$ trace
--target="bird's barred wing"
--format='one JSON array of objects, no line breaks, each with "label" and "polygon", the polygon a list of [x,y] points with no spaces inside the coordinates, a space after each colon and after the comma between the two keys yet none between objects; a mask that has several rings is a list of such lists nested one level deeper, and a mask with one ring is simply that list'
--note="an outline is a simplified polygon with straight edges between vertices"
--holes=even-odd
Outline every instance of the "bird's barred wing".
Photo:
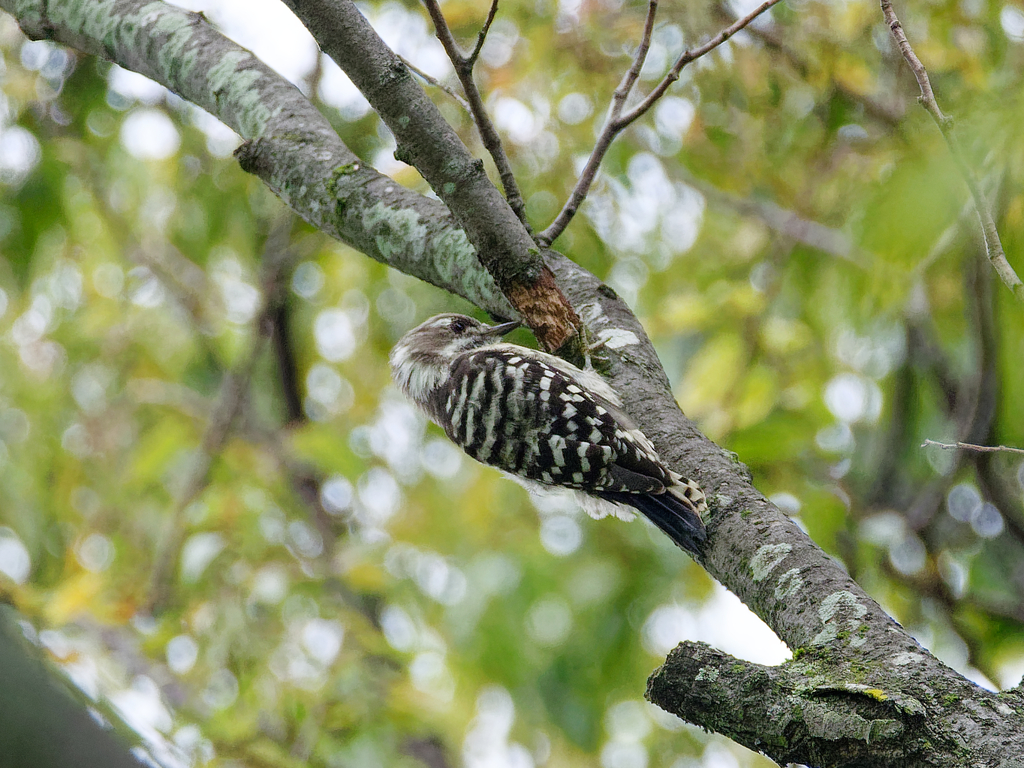
[{"label": "bird's barred wing", "polygon": [[449,437],[476,460],[545,484],[564,486],[593,492],[660,493],[675,483],[675,477],[661,462],[649,440],[630,423],[622,424],[616,417],[619,409],[546,362],[517,354],[515,350],[485,348],[463,354],[452,363],[449,380],[433,409]]}]

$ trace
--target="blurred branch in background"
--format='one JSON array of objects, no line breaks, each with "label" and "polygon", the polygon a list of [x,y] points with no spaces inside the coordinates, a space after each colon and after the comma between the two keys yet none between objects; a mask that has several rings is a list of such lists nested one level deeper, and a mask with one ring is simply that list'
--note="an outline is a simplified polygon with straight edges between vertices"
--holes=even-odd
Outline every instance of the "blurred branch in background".
[{"label": "blurred branch in background", "polygon": [[770,201],[736,195],[717,188],[692,174],[685,172],[681,174],[686,184],[698,191],[713,203],[733,209],[742,214],[756,217],[781,236],[824,253],[844,260],[862,269],[868,269],[876,257],[860,248],[846,233],[807,219]]},{"label": "blurred branch in background", "polygon": [[[905,114],[900,103],[882,96],[867,94],[849,84],[842,76],[832,78],[830,85],[853,102],[862,105],[865,112],[888,129],[896,128]],[[815,66],[801,50],[783,39],[775,30],[763,25],[747,26],[747,33],[764,44],[768,50],[780,52],[802,78],[807,78],[821,74],[819,66]],[[720,4],[715,7],[715,14],[728,23],[735,23],[739,18],[731,7]]]},{"label": "blurred branch in background", "polygon": [[[228,440],[236,420],[242,413],[256,367],[268,341],[275,340],[277,352],[287,348],[282,339],[283,328],[274,326],[274,320],[279,313],[288,284],[286,277],[293,262],[293,253],[288,249],[293,218],[286,214],[280,218],[267,236],[260,261],[262,265],[262,307],[255,316],[249,350],[240,362],[224,373],[216,401],[210,411],[206,427],[198,448],[193,452],[185,477],[179,481],[178,492],[159,541],[151,575],[147,605],[150,614],[162,611],[171,593],[174,574],[188,530],[185,521],[186,511],[207,486],[210,469],[215,458]],[[284,384],[294,383],[294,375],[283,366],[281,373]],[[286,394],[286,402],[295,397],[294,393]],[[288,367],[288,358],[282,362]]]},{"label": "blurred branch in background", "polygon": [[27,642],[17,623],[16,614],[7,605],[0,605],[0,724],[0,765],[4,768],[65,768],[72,765],[88,768],[138,768],[152,764],[152,760],[144,751],[137,757],[123,742],[137,743],[139,738],[120,722],[116,730],[85,701],[72,696],[74,689],[39,658],[45,654]]}]

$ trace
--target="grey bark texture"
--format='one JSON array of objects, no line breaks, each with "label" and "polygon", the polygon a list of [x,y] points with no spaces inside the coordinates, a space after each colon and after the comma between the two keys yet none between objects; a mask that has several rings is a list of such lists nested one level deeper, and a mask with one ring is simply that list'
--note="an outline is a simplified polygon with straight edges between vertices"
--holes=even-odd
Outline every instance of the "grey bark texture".
[{"label": "grey bark texture", "polygon": [[[647,698],[687,721],[723,734],[778,761],[823,766],[1024,766],[1024,696],[1020,689],[995,694],[980,688],[937,661],[895,622],[830,558],[753,486],[747,468],[709,440],[680,412],[651,343],[628,307],[598,279],[558,253],[545,252],[546,265],[594,337],[606,343],[609,382],[624,396],[627,410],[674,468],[701,483],[710,500],[708,548],[700,564],[758,614],[794,652],[794,660],[778,667],[765,667],[734,658],[701,644],[683,643],[649,680]],[[247,141],[238,154],[243,169],[256,174],[304,220],[377,260],[464,297],[492,314],[510,316],[510,306],[472,245],[521,238],[521,224],[511,212],[474,226],[518,229],[470,236],[458,222],[473,221],[483,202],[471,195],[453,193],[444,204],[409,191],[360,163],[303,95],[247,52],[218,34],[199,16],[158,2],[131,0],[0,0],[30,37],[50,39],[111,60],[150,77],[220,118]],[[440,119],[421,104],[415,83],[395,72],[393,61],[349,14],[349,26],[320,26],[331,13],[351,14],[347,0],[288,0],[327,51],[338,54],[342,68],[353,55],[366,70],[358,77],[397,84],[423,110],[407,112],[410,123]],[[450,134],[417,126],[414,139],[399,138],[428,181],[429,167],[465,163],[465,148],[453,148]]]}]

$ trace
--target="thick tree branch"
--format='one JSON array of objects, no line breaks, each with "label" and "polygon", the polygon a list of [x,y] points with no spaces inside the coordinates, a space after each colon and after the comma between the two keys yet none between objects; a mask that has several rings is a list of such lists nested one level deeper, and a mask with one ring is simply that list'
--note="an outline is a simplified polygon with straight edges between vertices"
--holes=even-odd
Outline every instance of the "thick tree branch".
[{"label": "thick tree branch", "polygon": [[986,254],[994,270],[1018,300],[1024,302],[1024,284],[1006,259],[991,209],[982,192],[976,177],[966,160],[961,146],[953,128],[953,119],[943,113],[936,100],[926,68],[915,53],[903,29],[890,0],[881,0],[881,7],[885,20],[902,55],[910,67],[918,83],[920,91],[919,101],[932,117],[943,137],[974,202],[986,248]]},{"label": "thick tree branch", "polygon": [[487,177],[481,161],[475,159],[410,74],[398,56],[389,49],[350,0],[286,0],[288,4],[321,45],[361,91],[397,139],[396,157],[415,166],[450,210],[477,250],[477,255],[509,302],[535,332],[540,342],[548,349],[557,349],[575,336],[581,324],[546,268],[529,232]]},{"label": "thick tree branch", "polygon": [[647,112],[679,77],[683,68],[721,45],[777,3],[780,0],[768,0],[746,16],[736,21],[699,47],[682,53],[667,73],[649,94],[628,112],[623,113],[624,107],[643,66],[650,43],[658,0],[649,0],[649,7],[643,35],[632,63],[615,92],[602,131],[573,191],[560,212],[548,227],[536,237],[537,242],[546,246],[553,242],[566,228],[585,199],[607,152],[615,138],[634,121]]},{"label": "thick tree branch", "polygon": [[[955,734],[937,732],[931,727],[926,702],[890,686],[890,679],[913,673],[918,661],[912,653],[881,661],[865,676],[854,667],[799,660],[773,667],[744,662],[701,643],[684,643],[671,652],[665,664],[649,678],[647,698],[686,720],[702,719],[709,727],[782,764],[793,762],[837,768],[860,768],[864,766],[950,766],[949,755],[962,749]],[[1013,710],[995,699],[980,711],[972,700],[972,684],[965,682],[944,690],[943,707],[949,720],[971,721],[986,716],[998,718]],[[966,754],[961,766],[970,764],[971,756]]]},{"label": "thick tree branch", "polygon": [[365,164],[340,140],[330,125],[299,91],[249,52],[223,37],[200,15],[145,0],[94,0],[88,19],[75,12],[72,3],[47,3],[42,0],[0,0],[0,7],[14,14],[29,37],[50,39],[120,64],[152,79],[218,117],[247,141],[236,153],[244,170],[259,176],[292,209],[314,227],[381,262],[460,295],[492,314],[508,317],[515,312],[480,265],[472,245],[437,203],[407,190]]}]

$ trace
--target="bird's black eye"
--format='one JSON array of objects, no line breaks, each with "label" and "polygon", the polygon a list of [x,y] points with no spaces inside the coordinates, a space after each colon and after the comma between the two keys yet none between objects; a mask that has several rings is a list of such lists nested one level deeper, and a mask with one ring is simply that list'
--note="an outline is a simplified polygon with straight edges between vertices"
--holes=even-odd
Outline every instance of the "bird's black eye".
[{"label": "bird's black eye", "polygon": [[452,332],[457,334],[461,334],[467,329],[468,325],[464,319],[457,318],[452,320],[449,327]]}]

